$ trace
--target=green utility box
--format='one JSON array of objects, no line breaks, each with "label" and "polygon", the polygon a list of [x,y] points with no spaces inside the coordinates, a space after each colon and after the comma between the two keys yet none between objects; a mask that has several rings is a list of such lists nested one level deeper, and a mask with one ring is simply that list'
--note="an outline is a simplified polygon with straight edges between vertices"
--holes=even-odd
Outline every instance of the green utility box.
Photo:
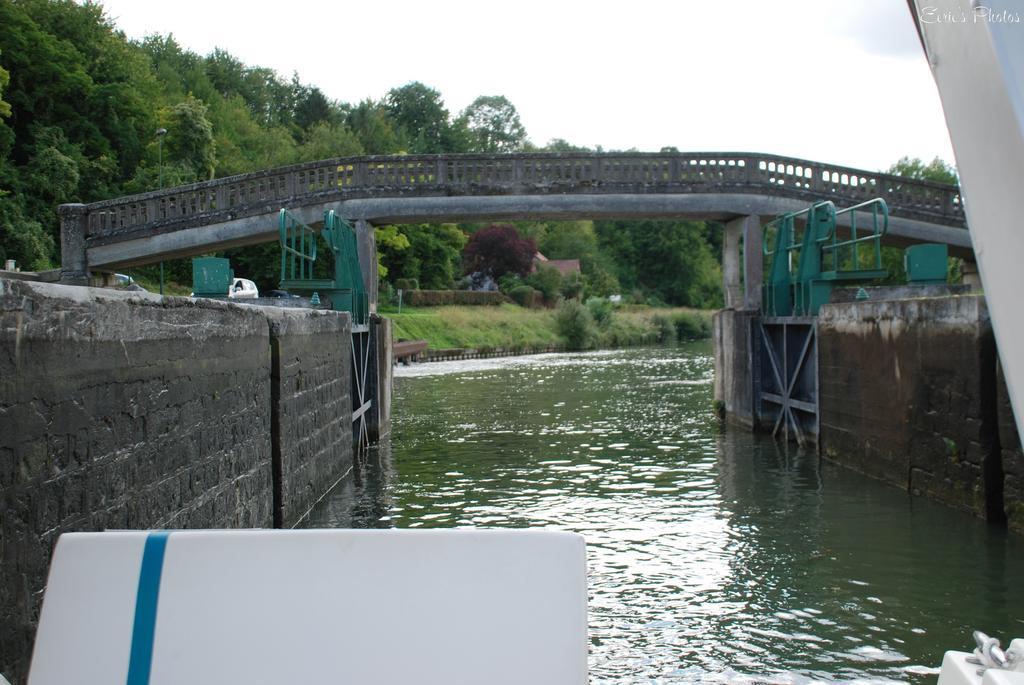
[{"label": "green utility box", "polygon": [[948,266],[948,247],[944,244],[921,244],[908,247],[905,251],[904,264],[908,283],[915,284],[943,284],[947,282]]},{"label": "green utility box", "polygon": [[193,279],[193,297],[227,298],[234,276],[233,271],[230,267],[229,259],[224,258],[205,257],[192,259]]}]

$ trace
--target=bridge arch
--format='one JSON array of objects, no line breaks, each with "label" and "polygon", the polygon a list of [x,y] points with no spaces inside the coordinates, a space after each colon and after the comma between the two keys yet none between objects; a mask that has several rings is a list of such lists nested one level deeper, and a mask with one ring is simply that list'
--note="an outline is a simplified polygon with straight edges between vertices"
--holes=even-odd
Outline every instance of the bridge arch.
[{"label": "bridge arch", "polygon": [[401,156],[337,158],[226,178],[85,205],[62,205],[62,281],[82,282],[90,269],[116,269],[277,239],[276,216],[282,205],[311,225],[318,223],[325,209],[334,209],[357,225],[362,262],[371,263],[373,225],[392,223],[477,221],[518,219],[643,218],[722,220],[751,239],[754,217],[762,220],[826,199],[848,206],[875,197],[885,198],[891,212],[888,242],[904,245],[916,242],[944,242],[954,254],[970,256],[970,244],[958,187],[798,159],[749,153],[565,153]]}]

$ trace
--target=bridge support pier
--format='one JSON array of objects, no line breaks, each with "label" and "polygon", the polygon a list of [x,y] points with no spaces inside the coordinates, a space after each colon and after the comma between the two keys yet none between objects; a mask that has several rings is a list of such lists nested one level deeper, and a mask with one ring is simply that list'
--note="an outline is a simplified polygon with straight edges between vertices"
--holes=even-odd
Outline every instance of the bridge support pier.
[{"label": "bridge support pier", "polygon": [[374,365],[369,376],[369,394],[373,403],[367,417],[367,430],[370,443],[375,444],[388,435],[390,426],[394,360],[393,355],[393,329],[391,320],[378,316],[372,316],[370,322],[371,353],[374,358]]},{"label": "bridge support pier", "polygon": [[356,232],[359,263],[369,304],[369,312],[374,315],[377,311],[378,291],[377,255],[374,228],[368,221],[360,219],[353,222]]},{"label": "bridge support pier", "polygon": [[58,207],[61,229],[61,268],[60,283],[67,285],[89,285],[89,274],[85,241],[86,233],[87,209],[84,204],[77,203],[63,204]]},{"label": "bridge support pier", "polygon": [[[761,305],[762,259],[762,238],[760,216],[751,215],[736,218],[725,224],[723,247],[723,283],[725,298],[725,307],[735,309],[758,310]],[[740,248],[741,244],[743,248],[741,259]]]},{"label": "bridge support pier", "polygon": [[965,259],[961,265],[962,285],[968,285],[980,289],[982,286],[979,270],[976,262]]}]

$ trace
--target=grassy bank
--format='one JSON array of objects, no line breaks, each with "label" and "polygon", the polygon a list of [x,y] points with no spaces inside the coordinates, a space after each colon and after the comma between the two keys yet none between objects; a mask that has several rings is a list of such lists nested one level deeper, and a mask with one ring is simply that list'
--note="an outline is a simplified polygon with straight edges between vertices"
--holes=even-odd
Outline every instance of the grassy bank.
[{"label": "grassy bank", "polygon": [[404,306],[400,314],[394,309],[381,308],[380,313],[394,321],[394,339],[426,340],[431,348],[474,348],[520,346],[537,346],[558,344],[562,341],[557,334],[554,310],[532,310],[509,304],[496,306],[452,306],[412,308]]},{"label": "grassy bank", "polygon": [[[382,308],[380,313],[394,321],[394,339],[426,340],[432,349],[459,348],[529,347],[567,344],[558,323],[558,309],[529,309],[510,304],[498,306],[458,306],[403,308],[400,314],[393,308]],[[708,337],[710,330],[710,311],[679,308],[651,308],[617,309],[608,320],[594,324],[596,334],[588,347],[614,347],[672,341],[680,337],[689,338]],[[687,334],[680,336],[680,327]]]}]

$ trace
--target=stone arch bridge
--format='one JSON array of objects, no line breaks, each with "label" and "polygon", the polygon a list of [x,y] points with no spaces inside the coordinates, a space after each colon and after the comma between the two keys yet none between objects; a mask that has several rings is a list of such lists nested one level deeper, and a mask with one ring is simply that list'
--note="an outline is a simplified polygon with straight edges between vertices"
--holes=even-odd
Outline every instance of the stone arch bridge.
[{"label": "stone arch bridge", "polygon": [[[325,209],[334,209],[356,226],[364,275],[375,258],[373,224],[539,219],[651,218],[720,220],[727,223],[725,264],[727,299],[733,305],[756,296],[752,287],[745,296],[739,289],[739,241],[745,244],[747,283],[760,283],[760,221],[826,199],[845,207],[877,196],[886,199],[891,213],[887,243],[902,245],[923,241],[948,243],[952,254],[972,256],[958,187],[798,159],[756,153],[705,153],[549,153],[374,156],[328,159],[93,203],[61,205],[62,282],[84,282],[90,270],[111,270],[277,239],[277,213],[284,206],[311,226],[318,224]],[[374,303],[376,282],[366,287]]]}]

